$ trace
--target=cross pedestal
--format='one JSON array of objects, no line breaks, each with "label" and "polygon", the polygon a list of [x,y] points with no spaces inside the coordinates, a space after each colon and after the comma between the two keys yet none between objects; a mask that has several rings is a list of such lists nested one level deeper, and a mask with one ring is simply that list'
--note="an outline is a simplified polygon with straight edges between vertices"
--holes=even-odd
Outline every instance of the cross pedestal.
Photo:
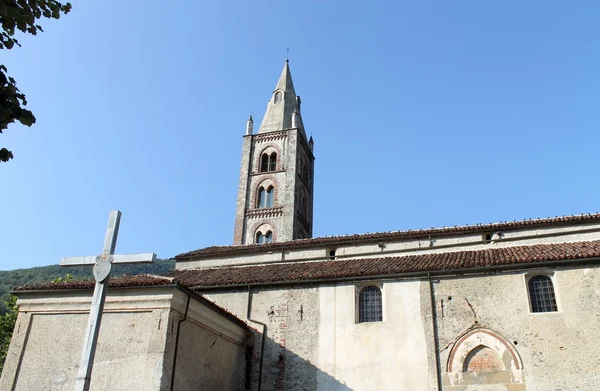
[{"label": "cross pedestal", "polygon": [[126,255],[114,255],[121,215],[121,211],[115,210],[110,212],[109,220],[102,254],[98,256],[90,256],[61,258],[60,266],[72,266],[93,265],[93,271],[96,283],[93,295],[79,369],[76,382],[75,391],[88,391],[89,389],[94,358],[104,304],[108,287],[109,277],[113,263],[150,263],[155,261],[157,254],[149,253]]}]

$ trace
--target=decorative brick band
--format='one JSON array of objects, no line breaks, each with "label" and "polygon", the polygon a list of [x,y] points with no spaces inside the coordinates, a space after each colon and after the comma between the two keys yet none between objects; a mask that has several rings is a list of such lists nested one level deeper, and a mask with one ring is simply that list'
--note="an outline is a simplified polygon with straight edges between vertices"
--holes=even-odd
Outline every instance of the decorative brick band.
[{"label": "decorative brick band", "polygon": [[287,138],[289,132],[285,131],[280,131],[278,132],[271,132],[262,134],[258,134],[254,135],[254,141],[258,143],[261,142],[273,141]]},{"label": "decorative brick band", "polygon": [[252,209],[246,212],[246,217],[251,218],[260,218],[275,217],[279,217],[283,215],[284,209],[283,207],[276,207],[272,208],[268,208]]}]

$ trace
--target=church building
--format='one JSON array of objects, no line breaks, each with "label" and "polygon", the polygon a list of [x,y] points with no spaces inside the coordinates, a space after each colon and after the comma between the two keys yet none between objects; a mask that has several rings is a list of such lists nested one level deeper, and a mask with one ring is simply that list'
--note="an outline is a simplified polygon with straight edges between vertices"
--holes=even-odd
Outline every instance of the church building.
[{"label": "church building", "polygon": [[[297,390],[339,391],[386,390],[433,391],[597,391],[600,387],[600,349],[595,348],[600,335],[600,213],[487,224],[312,238],[315,145],[304,129],[300,103],[287,62],[270,97],[264,118],[255,132],[252,116],[246,121],[232,246],[214,246],[177,254],[175,270],[169,275],[112,278],[92,378],[92,390],[241,390],[264,391]],[[0,390],[73,389],[92,286],[88,281],[56,284],[40,284],[15,288],[21,309],[0,384]]]}]

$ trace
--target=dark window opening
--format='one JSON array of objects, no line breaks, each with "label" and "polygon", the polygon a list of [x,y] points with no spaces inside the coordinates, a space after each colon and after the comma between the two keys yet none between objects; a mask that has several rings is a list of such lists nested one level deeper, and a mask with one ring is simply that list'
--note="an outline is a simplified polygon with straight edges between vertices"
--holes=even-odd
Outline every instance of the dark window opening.
[{"label": "dark window opening", "polygon": [[244,385],[244,389],[249,390],[253,389],[252,388],[252,366],[253,352],[253,348],[251,347],[246,347],[245,356],[245,362]]},{"label": "dark window opening", "polygon": [[361,289],[359,296],[359,322],[377,322],[382,321],[382,299],[381,290],[375,286],[369,286]]},{"label": "dark window opening", "polygon": [[329,259],[331,260],[335,260],[336,258],[336,249],[330,249],[329,252]]},{"label": "dark window opening", "polygon": [[277,155],[274,151],[269,157],[269,171],[275,171],[276,169]]},{"label": "dark window opening", "polygon": [[267,172],[269,169],[269,157],[267,154],[263,154],[261,157],[261,167],[260,171],[263,172]]},{"label": "dark window opening", "polygon": [[528,283],[529,293],[531,305],[531,312],[553,312],[557,311],[557,305],[552,282],[550,278],[546,276],[539,275],[531,278]]},{"label": "dark window opening", "polygon": [[491,233],[486,233],[488,234],[484,234],[483,237],[484,242],[487,244],[491,243],[492,241],[493,234]]},{"label": "dark window opening", "polygon": [[271,243],[273,235],[271,231],[267,231],[267,233],[265,235],[264,243]]}]

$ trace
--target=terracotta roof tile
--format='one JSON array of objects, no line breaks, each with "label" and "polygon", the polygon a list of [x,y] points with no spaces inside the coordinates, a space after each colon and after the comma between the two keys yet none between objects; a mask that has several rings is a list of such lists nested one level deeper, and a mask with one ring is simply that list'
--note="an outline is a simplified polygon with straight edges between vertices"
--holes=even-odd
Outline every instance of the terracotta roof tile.
[{"label": "terracotta roof tile", "polygon": [[171,275],[188,287],[209,287],[251,284],[288,283],[339,278],[396,275],[408,273],[449,271],[470,268],[482,268],[506,265],[516,265],[530,263],[542,263],[550,261],[570,260],[600,257],[600,241],[561,243],[485,249],[485,250],[436,253],[391,257],[329,261],[300,262],[238,267],[224,267],[205,269],[174,270]]},{"label": "terracotta roof tile", "polygon": [[[125,276],[114,278],[110,278],[109,283],[109,288],[140,287],[148,286],[169,285],[174,284],[173,278],[167,277],[147,275],[137,275],[135,276]],[[30,284],[14,288],[14,291],[18,292],[22,291],[45,290],[60,290],[83,289],[93,289],[95,285],[95,280],[72,280],[74,281],[54,283],[42,283]]]},{"label": "terracotta roof tile", "polygon": [[179,254],[175,258],[179,261],[198,259],[211,256],[217,256],[248,252],[263,251],[272,251],[287,248],[299,248],[331,244],[340,245],[403,238],[413,238],[434,235],[446,235],[483,232],[524,228],[541,228],[551,226],[596,223],[600,222],[600,213],[524,220],[518,221],[449,227],[411,230],[371,233],[302,239],[284,242],[275,242],[268,244],[257,244],[222,246],[214,246]]},{"label": "terracotta roof tile", "polygon": [[[109,279],[109,288],[143,287],[154,286],[163,286],[168,285],[175,286],[185,291],[193,296],[199,301],[205,304],[240,326],[246,330],[249,330],[247,324],[227,310],[219,306],[214,302],[191,290],[183,284],[171,277],[147,275],[138,275],[134,276],[124,276]],[[13,289],[14,292],[40,291],[67,290],[89,290],[94,289],[95,284],[95,280],[81,280],[56,283],[44,283],[24,285]]]}]

